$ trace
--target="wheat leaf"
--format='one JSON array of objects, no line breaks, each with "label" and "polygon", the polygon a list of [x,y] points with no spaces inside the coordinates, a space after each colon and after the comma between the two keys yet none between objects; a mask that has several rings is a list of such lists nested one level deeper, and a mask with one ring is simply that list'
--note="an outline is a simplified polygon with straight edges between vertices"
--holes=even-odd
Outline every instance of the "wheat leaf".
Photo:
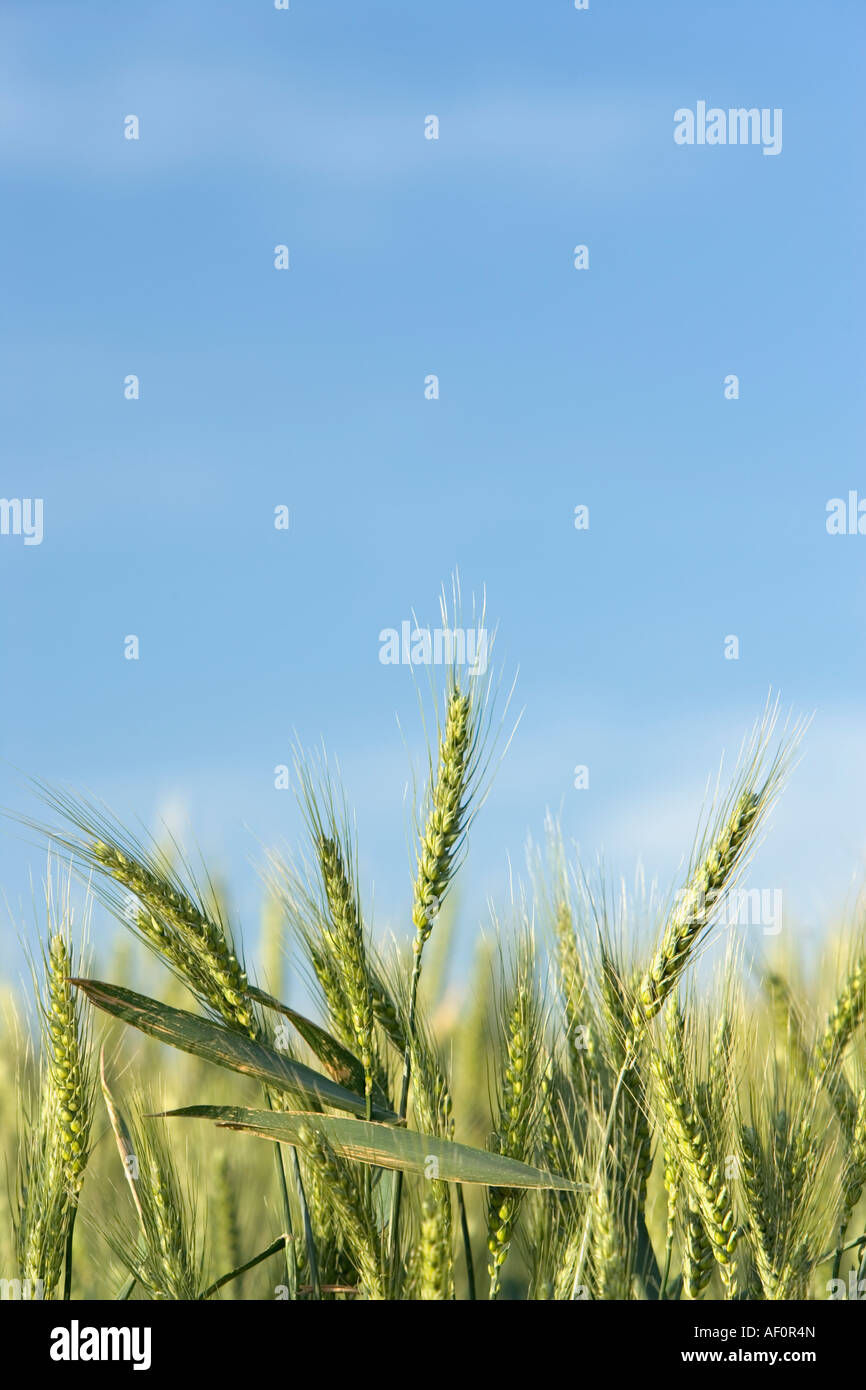
[{"label": "wheat leaf", "polygon": [[364,1069],[359,1060],[330,1034],[314,1022],[258,988],[249,986],[249,995],[265,1007],[281,1014],[289,1020],[334,1080],[363,1096],[365,1081]]},{"label": "wheat leaf", "polygon": [[291,1144],[297,1144],[301,1130],[306,1128],[320,1131],[334,1150],[343,1156],[380,1167],[400,1170],[443,1181],[491,1186],[579,1191],[586,1187],[559,1175],[545,1172],[526,1164],[472,1147],[412,1131],[359,1120],[305,1113],[275,1113],[241,1108],[201,1105],[163,1112],[164,1117],[199,1118],[212,1119],[220,1126]]},{"label": "wheat leaf", "polygon": [[[226,1068],[254,1077],[277,1090],[300,1097],[307,1104],[328,1106],[355,1114],[366,1114],[363,1098],[301,1063],[293,1061],[261,1043],[210,1020],[164,1004],[124,988],[96,980],[74,979],[70,982],[75,984],[95,1006],[165,1043]],[[397,1118],[391,1111],[373,1107],[378,1119],[393,1120]]]},{"label": "wheat leaf", "polygon": [[103,1045],[100,1052],[100,1078],[103,1094],[111,1125],[116,1141],[124,1171],[142,1227],[144,1226],[144,1215],[136,1184],[134,1161],[134,1143],[124,1116],[117,1106],[107,1082],[105,1066],[105,1050]]}]

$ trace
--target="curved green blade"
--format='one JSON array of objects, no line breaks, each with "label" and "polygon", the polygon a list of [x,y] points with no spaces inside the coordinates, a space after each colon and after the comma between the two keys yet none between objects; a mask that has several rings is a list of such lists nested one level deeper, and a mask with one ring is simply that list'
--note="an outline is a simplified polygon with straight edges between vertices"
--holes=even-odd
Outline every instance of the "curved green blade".
[{"label": "curved green blade", "polygon": [[304,1126],[320,1131],[336,1151],[345,1157],[379,1167],[396,1169],[443,1181],[499,1187],[550,1189],[565,1191],[585,1191],[586,1185],[483,1150],[412,1131],[364,1121],[307,1113],[277,1113],[233,1107],[209,1106],[192,1106],[162,1113],[166,1117],[206,1118],[214,1120],[220,1126],[295,1145]]},{"label": "curved green blade", "polygon": [[[95,980],[76,978],[71,980],[95,1006],[165,1043],[226,1068],[254,1077],[279,1091],[299,1097],[306,1104],[327,1106],[363,1116],[367,1111],[362,1097],[306,1066],[290,1059],[262,1043],[249,1038],[209,1019],[166,1005],[122,987]],[[398,1120],[393,1112],[374,1105],[373,1112],[379,1120]]]},{"label": "curved green blade", "polygon": [[257,1002],[289,1019],[298,1032],[334,1080],[364,1095],[365,1075],[361,1062],[330,1034],[320,1026],[272,996],[254,986],[249,986],[249,995]]}]

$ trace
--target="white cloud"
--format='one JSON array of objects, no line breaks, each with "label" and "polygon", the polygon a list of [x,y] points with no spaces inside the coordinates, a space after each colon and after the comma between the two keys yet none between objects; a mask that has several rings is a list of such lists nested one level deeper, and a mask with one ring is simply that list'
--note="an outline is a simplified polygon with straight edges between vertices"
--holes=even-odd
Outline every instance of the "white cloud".
[{"label": "white cloud", "polygon": [[[99,80],[71,78],[64,86],[36,82],[11,70],[0,75],[0,126],[5,132],[0,159],[6,167],[21,165],[50,174],[98,177],[128,168],[134,158],[142,175],[160,176],[184,169],[231,171],[234,165],[292,171],[311,177],[368,182],[397,180],[435,159],[450,169],[481,173],[501,164],[536,177],[623,179],[623,164],[642,182],[642,144],[652,139],[641,94],[609,91],[587,95],[531,90],[476,92],[437,105],[435,95],[397,90],[371,98],[370,88],[312,82],[304,88],[239,68],[188,69],[163,67],[107,73]],[[429,110],[440,116],[443,132],[437,144],[423,139],[423,121]],[[140,117],[141,139],[134,143],[123,138],[123,118],[130,113]]]}]

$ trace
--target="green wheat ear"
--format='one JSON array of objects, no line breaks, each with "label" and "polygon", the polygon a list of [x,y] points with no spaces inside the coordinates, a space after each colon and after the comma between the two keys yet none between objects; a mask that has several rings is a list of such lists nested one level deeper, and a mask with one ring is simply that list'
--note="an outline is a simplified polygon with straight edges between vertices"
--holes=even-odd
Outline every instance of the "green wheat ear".
[{"label": "green wheat ear", "polygon": [[809,1074],[823,1084],[834,1105],[843,1133],[851,1146],[857,1119],[857,1102],[844,1073],[842,1064],[846,1053],[866,1013],[866,952],[861,935],[858,940],[854,961],[831,1008],[824,1031],[816,1048]]},{"label": "green wheat ear", "polygon": [[41,1281],[44,1298],[55,1298],[64,1286],[66,1298],[70,1297],[72,1273],[72,1244],[79,1199],[89,1155],[92,1117],[93,1077],[89,1029],[68,980],[74,971],[69,936],[68,890],[59,921],[52,885],[48,890],[49,940],[43,951],[43,984],[36,983],[42,1022],[42,1042],[37,1095],[23,1095],[18,1162],[17,1210],[14,1222],[16,1250],[23,1277],[34,1287]]},{"label": "green wheat ear", "polygon": [[668,920],[661,943],[640,982],[635,1020],[638,1025],[653,1018],[660,1010],[680,979],[693,948],[710,923],[714,911],[750,839],[758,819],[764,793],[748,791],[740,796],[727,819],[720,826],[709,851],[693,871],[682,899]]},{"label": "green wheat ear", "polygon": [[387,1091],[387,1076],[381,1062],[376,1026],[370,947],[364,927],[359,890],[356,843],[343,792],[336,792],[326,758],[313,765],[296,746],[295,769],[300,805],[308,830],[315,859],[315,871],[303,865],[298,869],[272,858],[286,911],[311,963],[338,1038],[360,1060],[369,1119],[374,1091]]},{"label": "green wheat ear", "polygon": [[259,1033],[248,994],[248,980],[223,923],[210,915],[192,895],[173,883],[166,869],[154,859],[136,858],[116,844],[94,838],[89,847],[95,863],[137,898],[141,909],[135,917],[135,926],[140,936],[185,980],[206,1006],[218,1013],[226,1023],[254,1037]]},{"label": "green wheat ear", "polygon": [[47,1027],[50,1039],[49,1062],[52,1086],[52,1103],[55,1114],[57,1148],[65,1183],[72,1203],[77,1203],[87,1165],[92,1114],[91,1103],[92,1084],[88,1075],[88,1060],[84,1054],[78,1014],[78,1004],[69,981],[74,972],[70,948],[64,936],[58,932],[50,940],[47,979]]},{"label": "green wheat ear", "polygon": [[762,1297],[769,1300],[806,1298],[811,1278],[821,1261],[821,1251],[830,1239],[834,1214],[844,1196],[845,1174],[837,1159],[837,1129],[833,1124],[820,1081],[800,1077],[795,1070],[785,1074],[768,1062],[765,1074],[750,1095],[750,1112],[740,1130],[740,1153],[747,1233]]},{"label": "green wheat ear", "polygon": [[[444,696],[444,720],[437,714],[436,757],[430,748],[430,766],[425,805],[417,831],[417,867],[413,888],[412,919],[415,930],[413,945],[416,973],[420,968],[420,958],[462,857],[467,831],[486,794],[485,785],[492,750],[491,727],[496,693],[490,683],[484,685],[480,674],[461,670],[456,661],[448,668]],[[455,575],[452,585],[453,625],[459,626],[461,607],[459,578]],[[449,628],[449,608],[444,591],[440,603],[443,626]],[[485,607],[483,603],[476,627],[485,632]],[[503,715],[511,702],[508,694]]]},{"label": "green wheat ear", "polygon": [[535,896],[550,936],[555,967],[556,986],[564,1018],[565,1036],[569,1054],[571,1076],[575,1086],[586,1096],[589,1086],[596,1080],[600,1060],[597,1055],[598,1041],[593,1030],[589,982],[568,877],[563,839],[560,825],[548,815],[546,822],[546,855],[530,854],[530,869],[535,885]]},{"label": "green wheat ear", "polygon": [[[501,1059],[499,1065],[497,1115],[490,1147],[496,1152],[523,1162],[531,1161],[543,1116],[543,1059],[541,1049],[544,1025],[536,988],[535,946],[530,936],[524,935],[518,943],[510,977],[503,993],[501,1008]],[[502,1270],[509,1253],[524,1195],[519,1189],[489,1188],[487,1205],[489,1297],[492,1301],[500,1295]]]},{"label": "green wheat ear", "polygon": [[710,1282],[714,1266],[714,1259],[712,1246],[706,1235],[703,1221],[697,1207],[689,1203],[685,1220],[685,1237],[683,1251],[683,1289],[688,1300],[698,1300],[702,1298]]},{"label": "green wheat ear", "polygon": [[[468,676],[463,685],[456,662],[449,670],[446,684],[444,727],[439,727],[438,756],[435,765],[431,754],[426,814],[419,836],[417,870],[413,887],[412,920],[415,928],[406,1025],[406,1043],[397,1114],[403,1119],[407,1114],[418,996],[424,947],[431,934],[434,922],[459,864],[474,805],[482,799],[480,784],[485,772],[484,748],[489,726],[484,717],[489,691],[480,691],[475,676]],[[403,1177],[398,1171],[393,1183],[389,1222],[389,1262],[396,1270],[399,1258],[399,1224]],[[455,614],[459,607],[459,589],[455,582]],[[443,622],[447,626],[446,605],[442,601]]]},{"label": "green wheat ear", "polygon": [[729,1296],[733,1297],[737,1290],[734,1258],[739,1232],[735,1222],[732,1195],[723,1173],[718,1130],[712,1111],[708,1111],[706,1096],[697,1085],[684,1045],[685,1020],[674,1000],[670,1006],[663,1044],[653,1050],[651,1059],[666,1150],[674,1160],[689,1197],[688,1237],[697,1273],[689,1276],[696,1287],[702,1289],[704,1284],[699,1276],[703,1261],[699,1256],[704,1247],[695,1230],[695,1217],[699,1220]]},{"label": "green wheat ear", "polygon": [[857,1097],[848,1155],[843,1177],[843,1206],[840,1221],[840,1227],[843,1240],[852,1216],[861,1198],[866,1182],[866,1088],[862,1088]]},{"label": "green wheat ear", "polygon": [[696,849],[687,881],[667,920],[658,947],[641,978],[631,1022],[637,1037],[662,1009],[706,935],[725,896],[734,883],[761,824],[779,792],[802,732],[799,726],[765,769],[765,756],[777,717],[773,708],[753,733],[730,794]]},{"label": "green wheat ear", "polygon": [[317,1169],[322,1178],[330,1211],[355,1267],[362,1296],[369,1300],[379,1301],[386,1297],[377,1233],[356,1170],[338,1155],[312,1118],[302,1129],[299,1138],[299,1147],[309,1163]]},{"label": "green wheat ear", "polygon": [[604,1300],[626,1300],[629,1294],[628,1268],[624,1247],[626,1239],[625,1232],[611,1201],[611,1194],[606,1183],[602,1183],[593,1196],[592,1263],[597,1298]]},{"label": "green wheat ear", "polygon": [[434,920],[451,880],[455,858],[464,829],[468,805],[468,776],[473,745],[472,696],[463,693],[455,680],[449,693],[444,731],[440,737],[438,774],[432,788],[431,802],[419,849],[418,869],[414,887],[412,917],[416,931],[413,949],[418,957],[431,933]]},{"label": "green wheat ear", "polygon": [[322,835],[318,843],[318,853],[332,927],[332,952],[338,966],[352,1027],[353,1041],[364,1070],[365,1095],[371,1098],[373,1088],[375,1043],[373,1001],[359,908],[353,887],[346,872],[342,851],[336,839]]},{"label": "green wheat ear", "polygon": [[128,1111],[121,1108],[108,1087],[102,1056],[102,1088],[111,1125],[136,1214],[137,1235],[132,1235],[116,1218],[105,1234],[117,1257],[146,1293],[156,1301],[196,1300],[202,1286],[202,1269],[193,1181],[184,1182],[160,1121],[152,1116],[160,1107],[147,1093],[137,1095]]},{"label": "green wheat ear", "polygon": [[249,998],[247,976],[222,915],[212,883],[208,879],[205,894],[199,891],[191,870],[173,841],[184,876],[175,869],[166,852],[148,837],[140,841],[99,804],[38,784],[37,794],[70,828],[64,833],[40,827],[80,871],[92,871],[92,891],[97,898],[191,989],[208,1010],[216,1014],[230,1027],[257,1038],[261,1029]]},{"label": "green wheat ear", "polygon": [[824,1033],[818,1046],[818,1074],[823,1075],[841,1059],[866,1012],[866,950],[854,962],[839,994],[833,1003]]},{"label": "green wheat ear", "polygon": [[450,1256],[451,1240],[451,1231],[441,1203],[434,1192],[429,1192],[422,1201],[420,1236],[418,1250],[419,1280],[419,1299],[423,1301],[444,1301],[453,1297],[453,1270]]}]

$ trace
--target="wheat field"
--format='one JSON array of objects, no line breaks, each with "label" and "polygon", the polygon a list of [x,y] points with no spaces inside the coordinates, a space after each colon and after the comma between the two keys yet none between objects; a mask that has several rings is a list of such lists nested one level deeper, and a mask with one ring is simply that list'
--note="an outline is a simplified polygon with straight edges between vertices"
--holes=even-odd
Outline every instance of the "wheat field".
[{"label": "wheat field", "polygon": [[[239,929],[215,880],[171,841],[136,838],[95,802],[42,786],[50,864],[31,942],[33,997],[5,991],[0,1058],[0,1112],[9,1183],[0,1239],[4,1298],[160,1300],[779,1300],[839,1298],[866,1275],[866,945],[861,917],[830,939],[818,965],[807,968],[792,945],[749,959],[726,911],[784,783],[803,730],[780,734],[772,710],[747,738],[735,773],[702,819],[681,885],[664,900],[637,901],[585,873],[550,820],[528,858],[525,882],[478,933],[471,962],[454,969],[454,887],[498,757],[507,751],[493,683],[450,666],[432,695],[428,776],[414,812],[415,880],[407,888],[405,929],[389,942],[369,932],[359,880],[357,833],[343,790],[324,760],[297,752],[294,779],[306,820],[306,841],[294,857],[272,853],[263,871],[261,921]],[[75,884],[84,881],[87,899],[118,921],[113,947],[96,954]],[[306,980],[307,1012],[283,1002],[288,962]]]}]

